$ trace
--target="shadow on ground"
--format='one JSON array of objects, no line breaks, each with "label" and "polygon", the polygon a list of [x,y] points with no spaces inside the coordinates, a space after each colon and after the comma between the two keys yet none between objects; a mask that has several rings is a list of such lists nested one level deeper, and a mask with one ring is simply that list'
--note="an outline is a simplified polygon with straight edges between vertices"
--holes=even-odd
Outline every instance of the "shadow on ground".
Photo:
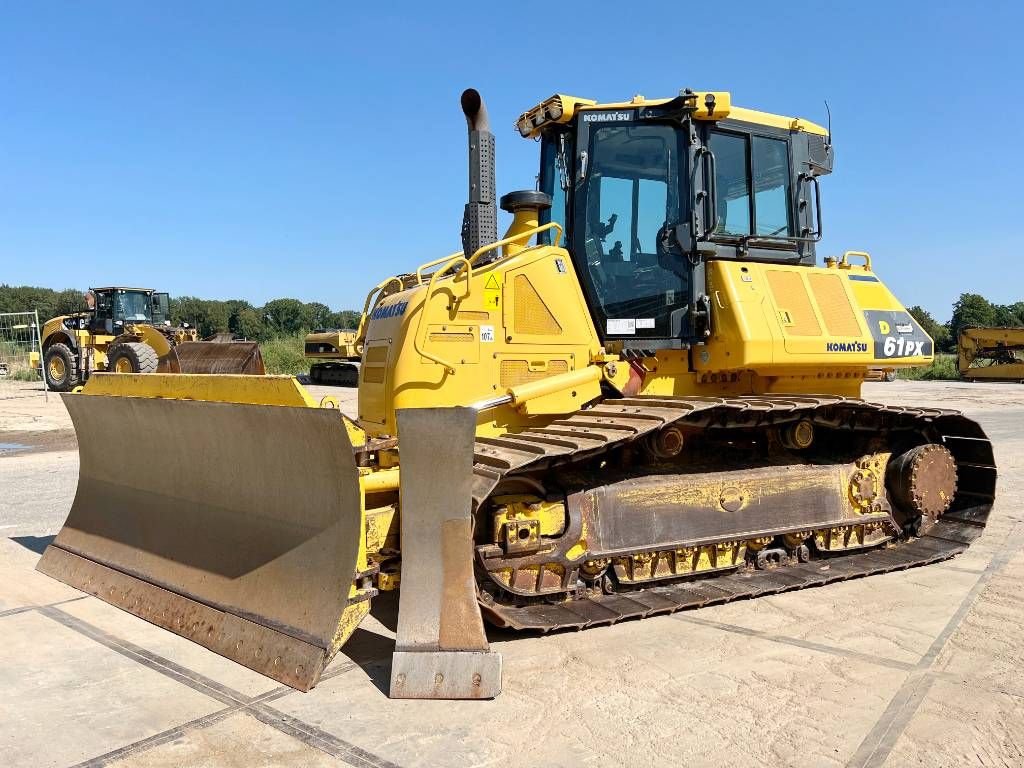
[{"label": "shadow on ground", "polygon": [[49,544],[54,540],[55,535],[49,535],[45,536],[19,536],[9,537],[10,540],[22,546],[31,551],[41,555]]}]

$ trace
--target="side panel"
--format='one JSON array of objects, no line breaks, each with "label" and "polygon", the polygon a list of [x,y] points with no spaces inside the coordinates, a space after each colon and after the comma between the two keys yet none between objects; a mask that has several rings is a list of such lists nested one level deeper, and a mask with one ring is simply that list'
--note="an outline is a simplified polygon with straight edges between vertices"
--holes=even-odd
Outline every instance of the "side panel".
[{"label": "side panel", "polygon": [[[424,276],[423,284],[386,297],[371,313],[367,330],[359,393],[360,419],[373,434],[396,434],[396,409],[465,405],[503,394],[511,387],[583,368],[601,348],[569,256],[563,249],[540,245],[475,269],[467,282],[465,272],[437,280],[427,298],[429,276]],[[481,414],[479,426],[483,433],[504,431],[527,420],[510,407],[502,407]]]},{"label": "side panel", "polygon": [[833,267],[816,268],[717,260],[709,264],[709,293],[712,299],[713,334],[707,345],[694,351],[694,368],[701,372],[750,370],[764,377],[805,372],[866,370],[879,364],[894,367],[927,364],[933,358],[932,342],[882,282],[865,268],[840,269]]}]

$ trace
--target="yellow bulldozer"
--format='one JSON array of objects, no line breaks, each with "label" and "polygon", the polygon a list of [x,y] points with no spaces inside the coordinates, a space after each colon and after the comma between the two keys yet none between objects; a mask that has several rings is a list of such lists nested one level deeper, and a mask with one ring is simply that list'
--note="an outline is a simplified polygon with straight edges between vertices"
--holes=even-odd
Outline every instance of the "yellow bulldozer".
[{"label": "yellow bulldozer", "polygon": [[962,378],[969,381],[1013,381],[1024,382],[1024,328],[994,327],[973,327],[963,329],[958,336],[958,370]]},{"label": "yellow bulldozer", "polygon": [[317,330],[306,335],[304,343],[304,357],[312,362],[309,374],[310,381],[314,384],[330,384],[349,387],[358,385],[358,364],[361,356],[356,342],[358,333],[352,330]]},{"label": "yellow bulldozer", "polygon": [[88,311],[55,317],[45,323],[41,335],[43,374],[50,390],[66,392],[82,384],[95,372],[138,373],[168,372],[185,373],[222,373],[261,374],[265,372],[258,345],[253,342],[214,343],[201,341],[196,329],[185,324],[172,326],[170,320],[169,295],[149,289],[118,287],[91,288],[87,295]]},{"label": "yellow bulldozer", "polygon": [[[507,193],[499,202],[513,217],[505,237],[498,238],[493,136],[480,94],[469,89],[461,96],[469,137],[469,199],[463,217],[461,250],[380,282],[368,294],[357,342],[362,345],[357,420],[320,405],[291,377],[96,375],[80,393],[63,396],[80,438],[80,485],[66,523],[40,561],[38,569],[286,684],[308,690],[367,613],[379,590],[401,588],[390,695],[417,698],[488,698],[501,690],[501,657],[489,647],[483,623],[530,632],[582,629],[928,564],[955,556],[981,533],[993,501],[997,477],[991,445],[979,425],[952,410],[878,405],[858,398],[868,371],[924,364],[933,358],[933,342],[883,283],[869,254],[852,252],[817,265],[815,249],[823,228],[819,181],[833,169],[829,132],[809,121],[734,106],[729,93],[683,91],[673,98],[605,103],[557,94],[525,112],[515,124],[523,138],[540,140],[539,189]],[[128,479],[120,468],[132,459],[124,433],[162,435]]]}]

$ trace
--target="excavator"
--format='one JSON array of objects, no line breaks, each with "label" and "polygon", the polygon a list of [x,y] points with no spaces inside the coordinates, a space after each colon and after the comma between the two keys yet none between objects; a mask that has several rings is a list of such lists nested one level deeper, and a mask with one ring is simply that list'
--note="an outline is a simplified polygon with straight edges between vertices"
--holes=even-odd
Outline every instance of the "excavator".
[{"label": "excavator", "polygon": [[958,339],[957,369],[962,379],[969,381],[1024,381],[1024,329],[1007,327],[969,327],[961,330]]},{"label": "excavator", "polygon": [[[81,468],[77,493],[65,525],[40,559],[39,570],[290,686],[308,691],[367,614],[380,591],[400,589],[389,693],[395,698],[486,699],[501,693],[502,661],[488,643],[484,624],[536,633],[606,625],[934,563],[963,552],[984,528],[996,491],[996,468],[990,443],[980,425],[953,410],[868,403],[859,397],[869,371],[927,364],[934,343],[884,284],[869,253],[851,251],[817,262],[823,217],[820,182],[834,167],[829,131],[809,121],[736,106],[729,92],[684,90],[674,97],[603,103],[562,94],[545,99],[515,121],[520,136],[540,142],[539,188],[496,196],[494,138],[483,99],[471,88],[460,99],[468,127],[469,182],[459,250],[376,284],[367,297],[358,334],[362,351],[356,419],[345,418],[329,398],[319,403],[292,377],[95,374],[80,392],[63,396],[79,437]],[[140,464],[122,433],[160,434]],[[512,218],[503,238],[497,231],[498,203]]]},{"label": "excavator", "polygon": [[356,344],[357,333],[352,330],[316,330],[307,334],[304,341],[304,357],[312,362],[309,373],[310,382],[314,384],[324,384],[350,387],[358,385],[358,363],[361,356]]}]

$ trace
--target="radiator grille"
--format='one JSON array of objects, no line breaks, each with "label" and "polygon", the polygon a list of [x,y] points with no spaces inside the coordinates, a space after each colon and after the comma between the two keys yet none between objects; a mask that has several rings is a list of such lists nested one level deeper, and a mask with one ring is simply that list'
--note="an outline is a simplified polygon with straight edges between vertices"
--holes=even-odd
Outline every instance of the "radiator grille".
[{"label": "radiator grille", "polygon": [[516,333],[535,335],[560,335],[563,330],[526,275],[517,275],[514,281],[515,298],[514,303],[514,329]]},{"label": "radiator grille", "polygon": [[499,381],[501,387],[505,388],[535,381],[551,376],[569,372],[568,362],[564,360],[548,360],[546,370],[538,370],[530,371],[528,360],[502,360],[500,366]]},{"label": "radiator grille", "polygon": [[783,316],[783,329],[790,336],[821,336],[821,327],[814,313],[810,299],[800,273],[778,270],[767,270],[767,279],[776,304]]},{"label": "radiator grille", "polygon": [[836,336],[860,336],[861,330],[855,312],[843,287],[842,278],[837,274],[814,274],[807,277],[829,334]]}]

